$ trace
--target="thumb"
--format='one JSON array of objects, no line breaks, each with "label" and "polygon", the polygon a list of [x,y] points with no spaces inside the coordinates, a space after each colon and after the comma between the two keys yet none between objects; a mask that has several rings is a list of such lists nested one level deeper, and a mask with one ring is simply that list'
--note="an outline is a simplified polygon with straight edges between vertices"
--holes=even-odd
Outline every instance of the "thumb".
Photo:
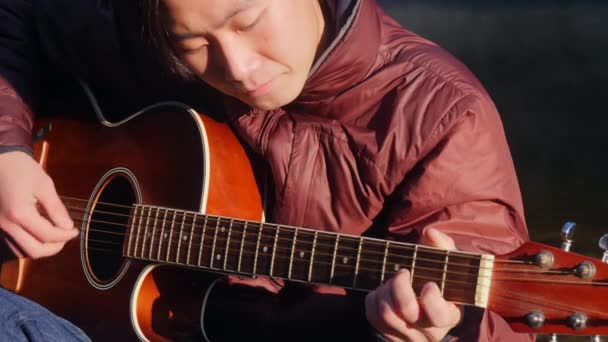
[{"label": "thumb", "polygon": [[421,244],[429,246],[443,249],[448,250],[455,250],[456,248],[454,241],[451,237],[446,234],[435,228],[429,227],[423,231],[423,235],[420,241]]}]

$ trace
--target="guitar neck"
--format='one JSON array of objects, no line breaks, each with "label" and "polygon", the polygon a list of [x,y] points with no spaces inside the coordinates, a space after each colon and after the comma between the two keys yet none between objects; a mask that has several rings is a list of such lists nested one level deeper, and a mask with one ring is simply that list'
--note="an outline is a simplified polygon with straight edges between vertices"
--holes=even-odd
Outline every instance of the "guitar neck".
[{"label": "guitar neck", "polygon": [[374,289],[402,269],[410,270],[412,284],[417,294],[425,283],[432,281],[438,285],[446,299],[454,302],[485,307],[487,303],[494,256],[442,250],[413,244],[326,232],[294,227],[235,219],[153,206],[137,205],[133,208],[123,249],[124,257],[169,263],[226,273],[249,276],[258,275],[280,278],[288,280],[337,286],[356,290],[367,291]]}]

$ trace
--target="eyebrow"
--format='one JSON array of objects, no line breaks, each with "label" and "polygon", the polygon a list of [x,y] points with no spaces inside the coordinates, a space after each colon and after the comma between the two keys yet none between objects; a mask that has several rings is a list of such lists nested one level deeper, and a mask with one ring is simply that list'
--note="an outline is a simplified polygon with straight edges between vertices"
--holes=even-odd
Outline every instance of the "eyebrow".
[{"label": "eyebrow", "polygon": [[[228,21],[235,16],[241,12],[251,7],[251,0],[241,0],[238,6],[231,10],[222,20],[219,24],[213,27],[215,29],[221,28],[221,27],[225,26]],[[193,32],[181,33],[170,32],[172,38],[178,40],[183,40],[203,36],[202,33]]]}]

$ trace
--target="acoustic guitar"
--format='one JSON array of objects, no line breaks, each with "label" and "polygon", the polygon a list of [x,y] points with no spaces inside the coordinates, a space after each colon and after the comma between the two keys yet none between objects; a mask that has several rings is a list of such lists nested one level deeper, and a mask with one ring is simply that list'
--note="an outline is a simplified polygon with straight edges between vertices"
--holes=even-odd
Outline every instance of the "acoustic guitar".
[{"label": "acoustic guitar", "polygon": [[36,158],[54,180],[56,188],[81,232],[79,238],[70,241],[58,255],[38,260],[18,259],[2,262],[0,272],[0,284],[39,303],[83,328],[95,340],[126,340],[165,341],[201,338],[200,317],[209,278],[206,272],[247,276],[268,276],[298,282],[324,284],[362,291],[371,291],[403,268],[411,270],[413,287],[418,291],[425,282],[435,281],[448,301],[489,309],[502,316],[516,332],[552,333],[582,335],[608,335],[608,266],[601,261],[530,241],[509,254],[498,256],[443,250],[412,244],[325,232],[304,228],[265,223],[261,194],[248,156],[229,127],[178,103],[158,103],[117,123],[107,122],[92,93],[88,91],[90,103],[97,117],[61,112],[37,122]]}]

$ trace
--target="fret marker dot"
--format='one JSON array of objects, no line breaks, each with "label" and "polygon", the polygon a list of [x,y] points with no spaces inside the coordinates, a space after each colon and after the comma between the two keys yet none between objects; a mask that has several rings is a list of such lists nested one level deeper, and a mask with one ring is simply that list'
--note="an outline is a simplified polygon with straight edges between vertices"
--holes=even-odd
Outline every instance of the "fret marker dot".
[{"label": "fret marker dot", "polygon": [[221,232],[224,233],[225,232],[225,228],[223,225],[221,228]]},{"label": "fret marker dot", "polygon": [[346,257],[343,258],[343,263],[346,264],[348,263],[348,258]]},{"label": "fret marker dot", "polygon": [[394,266],[394,270],[397,271],[401,270],[400,269],[400,265],[399,264],[395,264]]},{"label": "fret marker dot", "polygon": [[183,238],[184,241],[187,241],[189,239],[188,235],[184,235]]},{"label": "fret marker dot", "polygon": [[221,256],[219,253],[216,257],[217,260],[221,260]]},{"label": "fret marker dot", "polygon": [[163,235],[163,238],[167,239],[168,237],[168,233],[165,232]]},{"label": "fret marker dot", "polygon": [[268,247],[266,246],[263,247],[263,252],[266,253],[268,252]]},{"label": "fret marker dot", "polygon": [[299,254],[300,256],[300,258],[304,258],[305,254],[302,250]]}]

